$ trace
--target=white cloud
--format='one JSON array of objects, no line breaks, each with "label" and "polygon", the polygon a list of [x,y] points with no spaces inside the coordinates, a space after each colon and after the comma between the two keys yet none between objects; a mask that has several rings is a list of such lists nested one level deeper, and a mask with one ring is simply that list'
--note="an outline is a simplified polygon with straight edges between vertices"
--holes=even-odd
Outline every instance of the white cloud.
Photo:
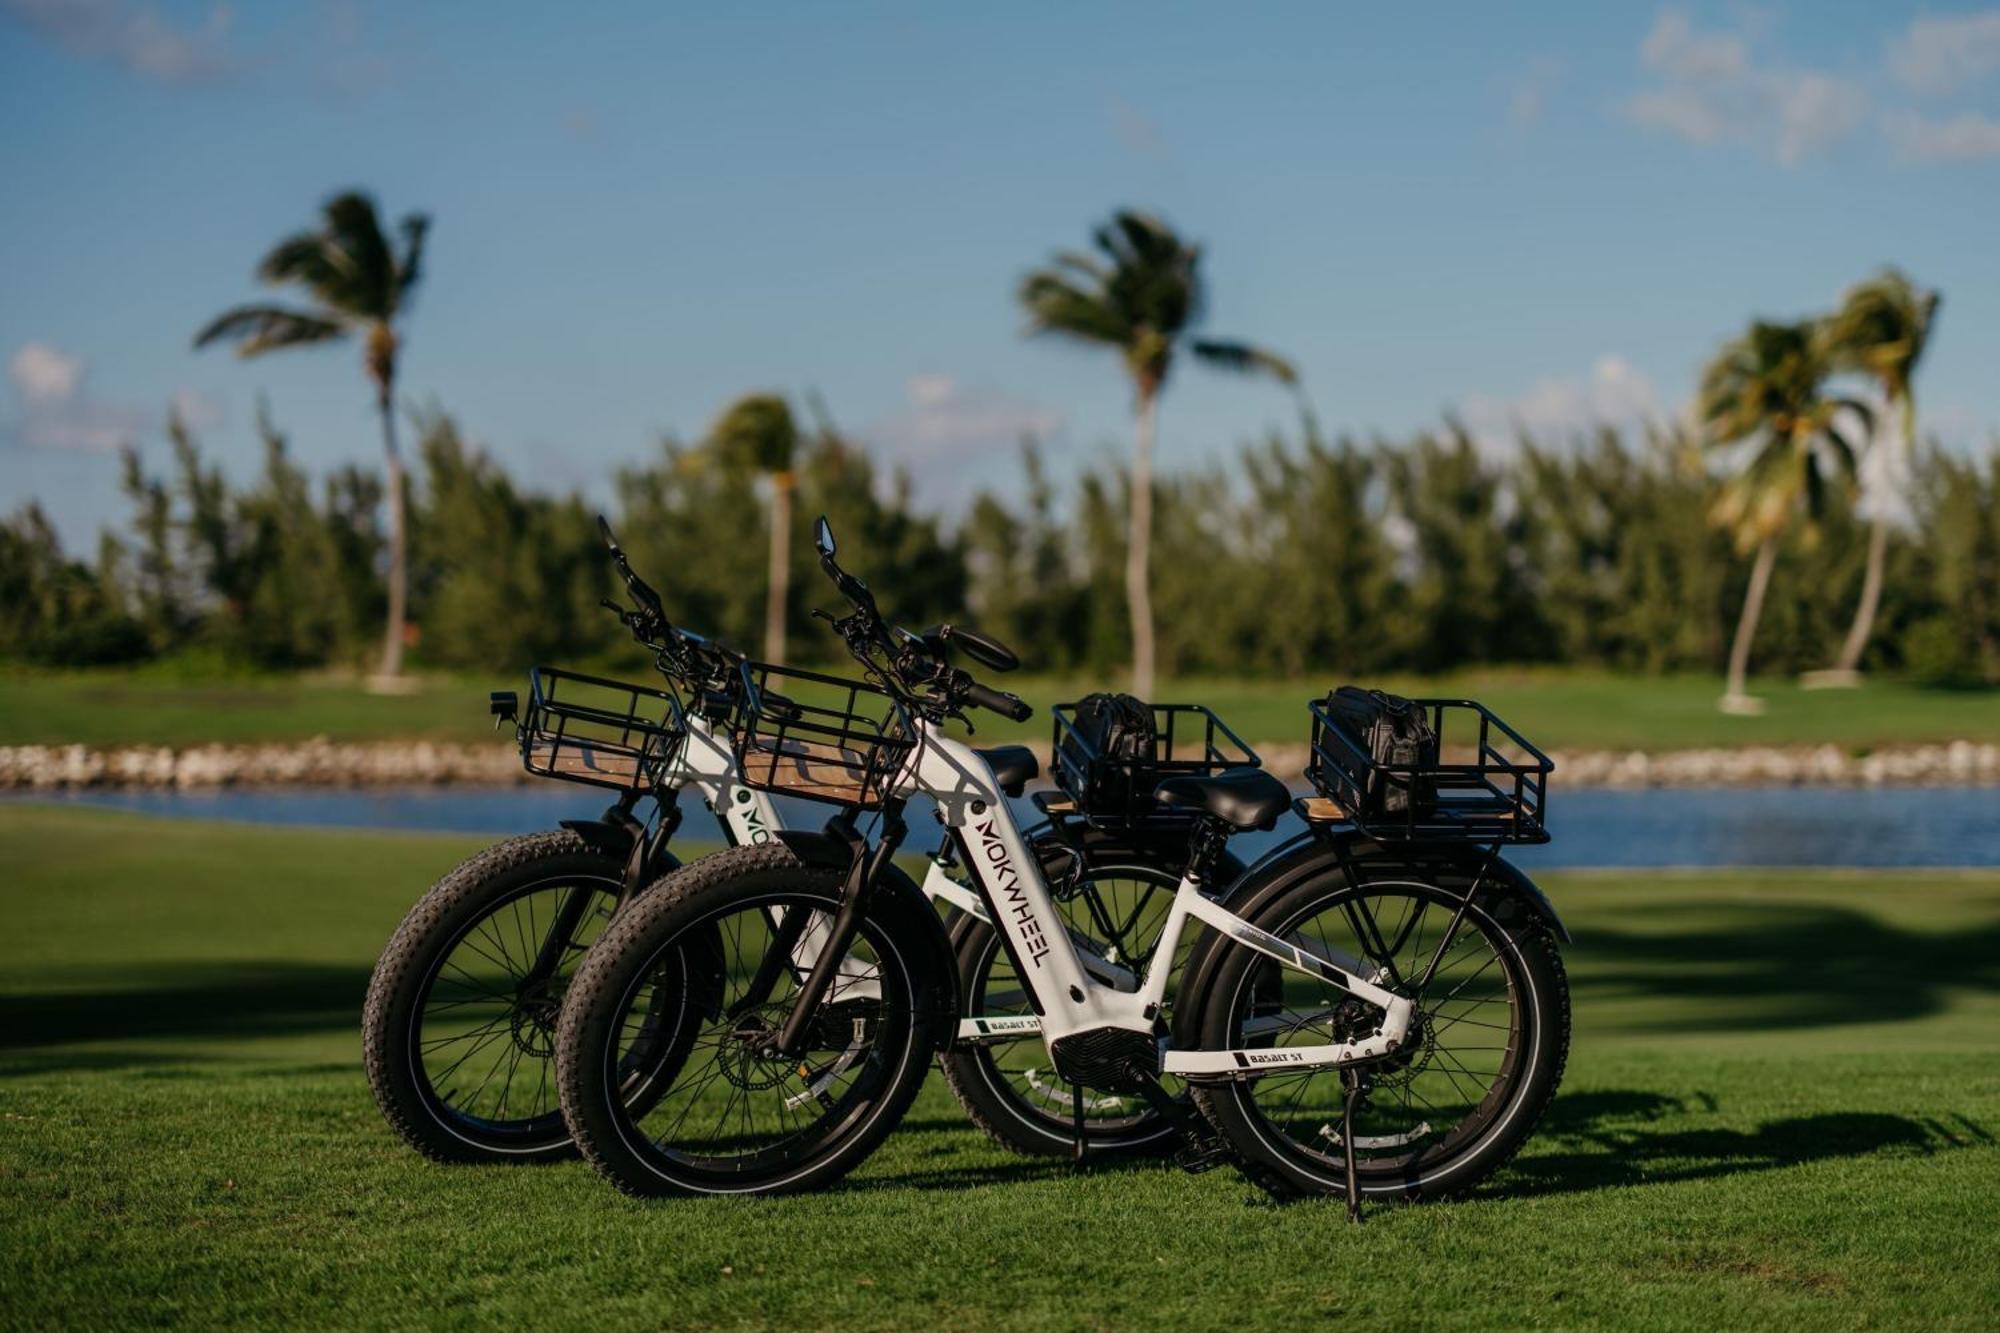
[{"label": "white cloud", "polygon": [[1546,114],[1548,101],[1564,72],[1563,62],[1551,57],[1541,57],[1532,62],[1528,68],[1515,82],[1510,90],[1507,113],[1507,120],[1510,127],[1518,131],[1525,131],[1539,124]]},{"label": "white cloud", "polygon": [[1648,67],[1671,77],[1692,82],[1730,83],[1740,81],[1750,73],[1749,39],[1745,33],[1697,33],[1684,11],[1670,8],[1662,10],[1641,46],[1641,61]]},{"label": "white cloud", "polygon": [[1456,413],[1478,445],[1491,453],[1511,452],[1523,434],[1547,444],[1559,444],[1607,425],[1635,433],[1663,423],[1665,416],[1658,391],[1649,378],[1622,357],[1610,354],[1599,357],[1588,376],[1581,379],[1543,379],[1513,399],[1474,394],[1461,403]]},{"label": "white cloud", "polygon": [[1913,112],[1904,111],[1885,116],[1882,128],[1900,158],[1909,162],[1934,163],[1975,160],[2000,156],[2000,121],[1975,113],[1966,113],[1949,119],[1932,120]]},{"label": "white cloud", "polygon": [[993,388],[968,385],[948,373],[921,373],[905,381],[903,409],[859,432],[881,459],[907,474],[920,501],[952,512],[959,508],[982,486],[1003,485],[1018,480],[1021,442],[1029,438],[1041,440],[1062,436],[1067,424],[1063,414]]},{"label": "white cloud", "polygon": [[19,348],[8,362],[8,375],[20,404],[17,419],[5,433],[26,447],[39,449],[105,451],[132,441],[151,425],[146,414],[97,401],[84,392],[88,368],[82,358],[44,343],[28,343]]},{"label": "white cloud", "polygon": [[1829,150],[1851,136],[1865,119],[1870,99],[1860,84],[1821,72],[1758,63],[1752,28],[1712,32],[1697,29],[1683,10],[1663,9],[1640,46],[1641,63],[1658,82],[1626,100],[1624,113],[1639,126],[1701,146],[1738,143],[1789,167]]},{"label": "white cloud", "polygon": [[2000,70],[2000,9],[1960,15],[1915,18],[1906,32],[1890,44],[1886,61],[1893,76],[1909,90],[1925,96],[1947,96],[1974,84]]},{"label": "white cloud", "polygon": [[1857,86],[1814,71],[1772,76],[1771,93],[1778,117],[1777,158],[1788,167],[1827,151],[1850,136],[1862,122],[1868,109],[1868,97]]},{"label": "white cloud", "polygon": [[28,343],[19,348],[9,363],[9,378],[29,406],[59,405],[69,399],[79,388],[84,374],[82,359],[43,343]]},{"label": "white cloud", "polygon": [[209,430],[221,425],[225,419],[222,404],[215,399],[197,390],[182,388],[174,393],[170,401],[170,416],[176,417],[192,431]]},{"label": "white cloud", "polygon": [[363,31],[361,11],[355,0],[317,0],[318,39],[315,49],[318,82],[323,91],[335,97],[360,98],[390,83],[396,72],[395,64],[385,52],[369,43]]},{"label": "white cloud", "polygon": [[919,466],[959,461],[990,451],[1004,451],[1009,457],[1024,437],[1051,435],[1064,425],[1061,414],[995,390],[969,387],[947,374],[929,373],[912,376],[905,384],[907,408],[868,432],[897,460]]},{"label": "white cloud", "polygon": [[170,22],[150,0],[0,0],[8,11],[60,47],[84,58],[106,60],[131,72],[172,85],[189,85],[222,81],[237,73],[240,66],[227,47],[234,14],[228,4],[214,4],[199,27],[181,28]]}]

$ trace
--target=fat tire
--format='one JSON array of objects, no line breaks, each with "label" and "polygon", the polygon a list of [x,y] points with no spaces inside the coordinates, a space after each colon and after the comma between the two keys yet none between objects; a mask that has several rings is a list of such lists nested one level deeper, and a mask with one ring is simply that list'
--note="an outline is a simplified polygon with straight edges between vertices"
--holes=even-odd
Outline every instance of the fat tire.
[{"label": "fat tire", "polygon": [[363,1062],[376,1103],[389,1126],[408,1144],[429,1159],[445,1164],[534,1163],[562,1160],[576,1155],[565,1125],[557,1118],[546,1137],[525,1143],[481,1132],[476,1126],[444,1122],[412,1065],[412,1027],[423,991],[441,951],[454,945],[475,922],[526,884],[550,877],[604,881],[607,892],[615,894],[625,869],[623,859],[594,849],[575,832],[564,830],[512,838],[474,855],[446,874],[410,911],[387,944],[372,974],[362,1014]]},{"label": "fat tire", "polygon": [[656,881],[608,927],[591,950],[568,989],[557,1032],[557,1084],[564,1117],[581,1154],[620,1191],[637,1198],[794,1193],[825,1187],[859,1165],[899,1123],[921,1086],[939,1039],[938,1016],[949,1012],[947,986],[929,955],[931,923],[911,918],[917,908],[887,893],[877,893],[867,916],[894,945],[910,985],[909,1030],[885,1090],[865,1123],[816,1155],[819,1159],[772,1182],[746,1180],[740,1188],[721,1189],[669,1173],[631,1148],[619,1124],[620,1107],[602,1075],[604,1048],[636,973],[650,965],[664,944],[729,903],[774,888],[825,896],[828,911],[837,908],[845,869],[808,862],[780,842],[732,848],[703,857]]},{"label": "fat tire", "polygon": [[[1503,1125],[1416,1182],[1396,1176],[1371,1180],[1365,1166],[1360,1173],[1364,1197],[1420,1202],[1463,1198],[1507,1164],[1533,1135],[1553,1101],[1565,1072],[1571,1032],[1571,1005],[1564,963],[1546,922],[1517,896],[1488,890],[1473,905],[1497,925],[1513,947],[1533,986],[1537,1032],[1521,1090]],[[1197,1108],[1235,1151],[1244,1177],[1279,1198],[1343,1193],[1345,1173],[1337,1167],[1312,1169],[1267,1140],[1258,1128],[1262,1117],[1248,1097],[1245,1083],[1201,1083],[1193,1088]],[[1230,998],[1245,971],[1262,956],[1242,946],[1233,946],[1211,971],[1198,1028],[1203,1049],[1224,1049],[1229,1042]],[[1348,887],[1330,892],[1322,879],[1281,895],[1260,911],[1253,922],[1268,930],[1317,900],[1333,903]]]}]

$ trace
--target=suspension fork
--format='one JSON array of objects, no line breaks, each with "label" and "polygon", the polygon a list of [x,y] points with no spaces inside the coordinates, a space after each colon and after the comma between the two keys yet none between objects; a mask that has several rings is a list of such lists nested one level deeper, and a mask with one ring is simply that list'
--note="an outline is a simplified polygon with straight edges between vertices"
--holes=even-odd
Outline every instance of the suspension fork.
[{"label": "suspension fork", "polygon": [[[836,977],[869,906],[878,876],[899,848],[907,831],[898,802],[884,810],[881,835],[872,848],[856,829],[851,812],[830,823],[828,829],[849,844],[850,864],[838,909],[819,956],[804,980],[775,1044],[779,1054],[790,1059],[803,1050],[815,1015]],[[808,909],[796,906],[788,910],[786,924],[795,917],[803,921]],[[789,958],[789,949],[780,955],[775,948],[767,951],[766,957]]]},{"label": "suspension fork", "polygon": [[[659,797],[661,808],[657,824],[651,829],[632,812],[640,793],[628,791],[604,813],[603,821],[625,832],[631,843],[613,911],[615,917],[652,877],[662,852],[684,818],[677,801]],[[565,894],[533,962],[521,981],[522,990],[544,982],[556,974],[598,890],[578,885]]]}]

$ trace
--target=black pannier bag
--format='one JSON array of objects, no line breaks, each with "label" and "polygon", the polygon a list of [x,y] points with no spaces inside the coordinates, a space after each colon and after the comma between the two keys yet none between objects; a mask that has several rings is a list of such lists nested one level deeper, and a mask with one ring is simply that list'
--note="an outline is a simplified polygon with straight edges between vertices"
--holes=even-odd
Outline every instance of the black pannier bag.
[{"label": "black pannier bag", "polygon": [[[1341,686],[1328,694],[1325,711],[1357,747],[1377,765],[1435,767],[1439,761],[1439,741],[1424,707],[1402,696],[1356,686]],[[1437,809],[1436,776],[1383,771],[1375,773],[1375,781],[1363,797],[1369,809],[1359,812],[1364,818],[1391,815],[1406,817],[1427,818]]]},{"label": "black pannier bag", "polygon": [[1108,814],[1124,811],[1140,801],[1149,802],[1157,776],[1151,769],[1157,754],[1157,735],[1153,707],[1131,695],[1101,692],[1082,697],[1071,709],[1071,724],[1060,743],[1057,768],[1067,776],[1083,776],[1088,790],[1070,792],[1086,810]]}]

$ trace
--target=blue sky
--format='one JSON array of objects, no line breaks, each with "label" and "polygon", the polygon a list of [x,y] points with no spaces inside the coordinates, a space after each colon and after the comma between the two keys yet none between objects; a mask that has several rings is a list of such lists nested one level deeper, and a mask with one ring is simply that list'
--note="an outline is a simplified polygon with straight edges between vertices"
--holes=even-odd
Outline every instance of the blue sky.
[{"label": "blue sky", "polygon": [[[311,466],[376,457],[368,401],[351,348],[245,362],[188,349],[188,335],[220,307],[251,296],[254,260],[337,186],[366,185],[390,212],[432,212],[431,266],[410,331],[404,390],[456,412],[474,438],[531,481],[601,494],[618,464],[648,456],[662,431],[697,434],[731,395],[749,388],[818,389],[840,422],[910,469],[922,495],[949,506],[977,484],[1013,484],[1017,433],[1035,429],[1061,460],[1095,460],[1127,440],[1128,396],[1109,357],[1023,337],[1011,290],[1022,271],[1120,205],[1149,206],[1207,245],[1214,333],[1252,337],[1293,357],[1325,422],[1358,433],[1407,431],[1457,409],[1484,435],[1675,411],[1705,353],[1750,316],[1803,314],[1890,260],[1946,293],[1942,321],[1919,387],[1932,426],[1965,443],[1999,426],[2000,10],[1847,3],[1740,5],[1348,6],[589,6],[341,3],[229,6],[126,0],[0,0],[0,508],[40,496],[74,539],[125,513],[111,443],[129,438],[157,462],[166,405],[180,400],[232,468],[252,466],[259,393]],[[1164,403],[1162,453],[1168,466],[1217,458],[1292,411],[1274,388],[1184,368]]]}]

